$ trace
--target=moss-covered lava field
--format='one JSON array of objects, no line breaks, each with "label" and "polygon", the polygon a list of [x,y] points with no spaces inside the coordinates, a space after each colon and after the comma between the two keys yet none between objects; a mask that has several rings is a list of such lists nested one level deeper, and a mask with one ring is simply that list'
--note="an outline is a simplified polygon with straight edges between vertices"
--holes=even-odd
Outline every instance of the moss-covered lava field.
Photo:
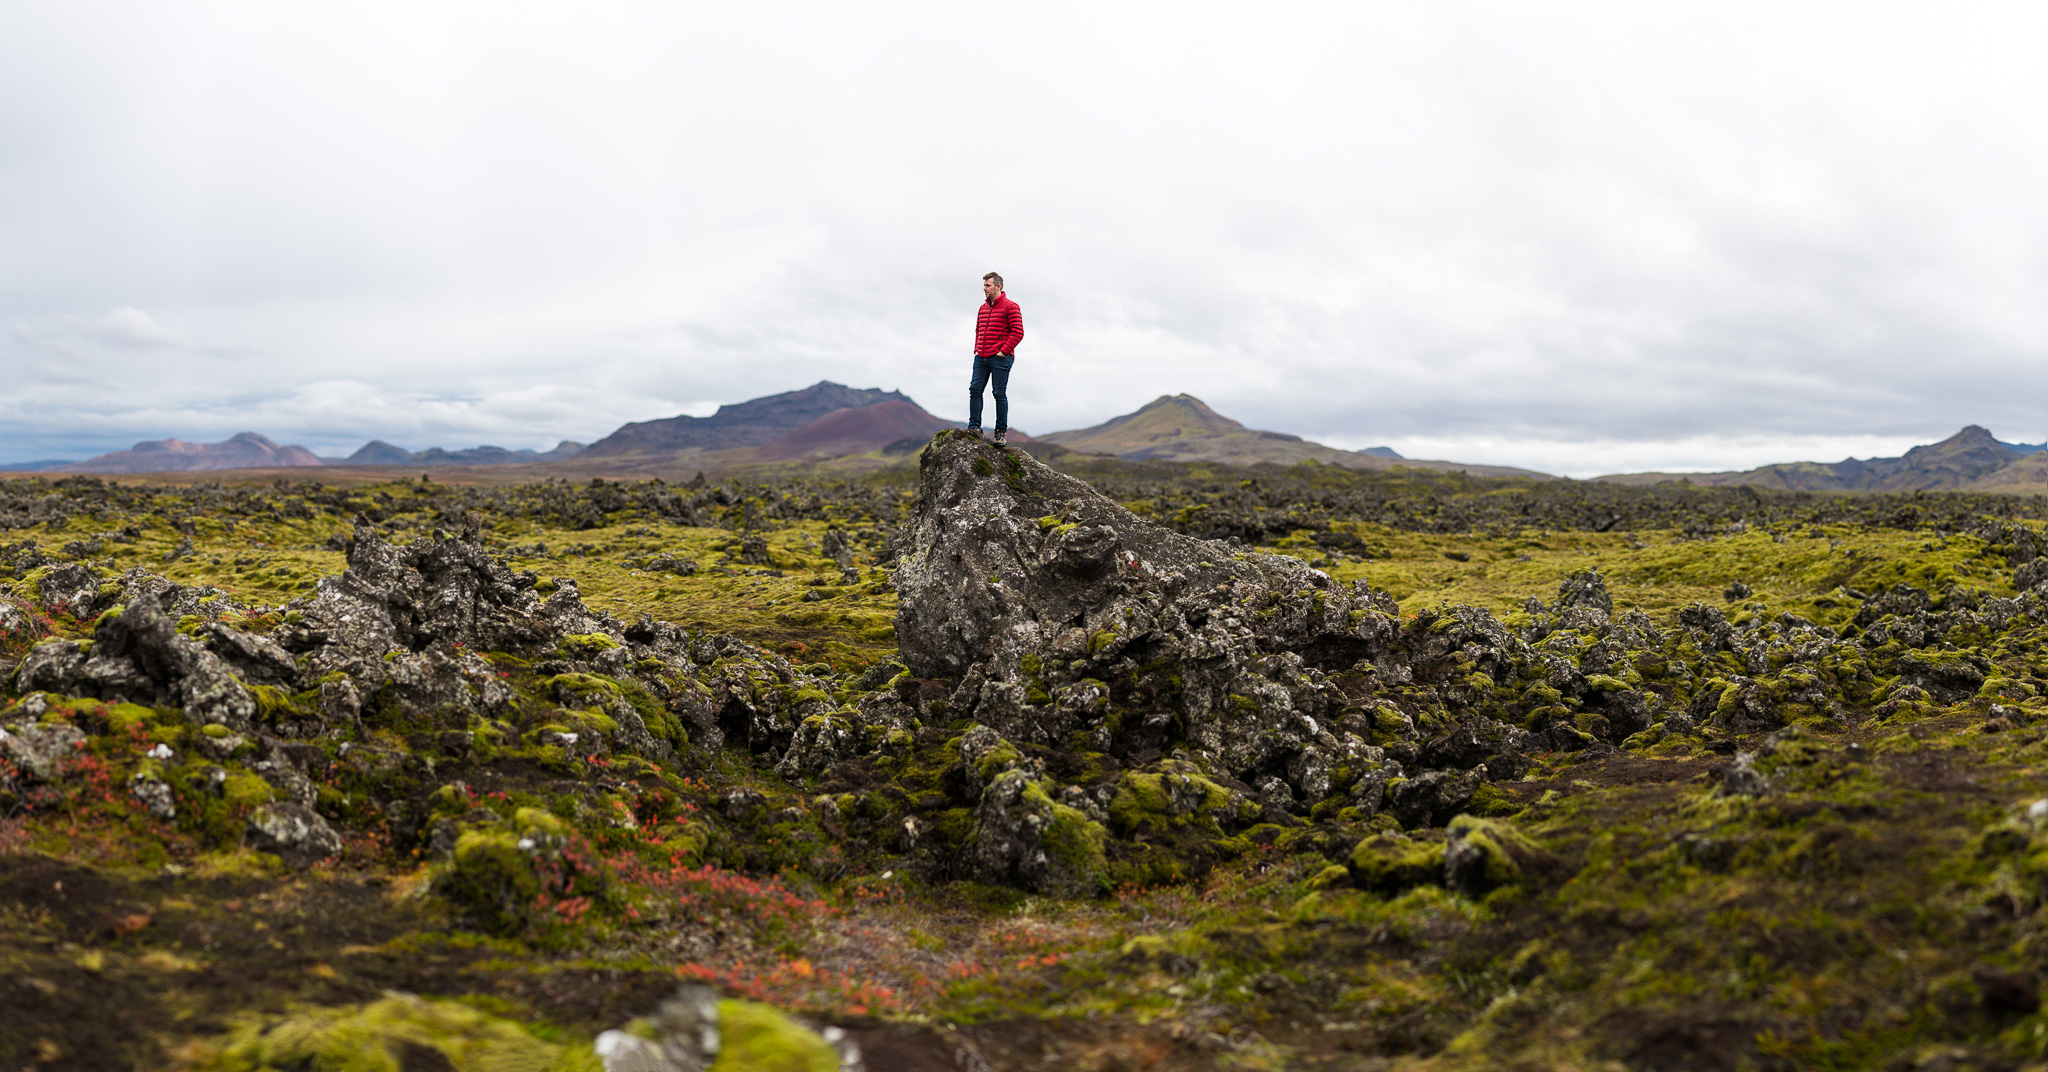
[{"label": "moss-covered lava field", "polygon": [[603,1069],[616,1039],[662,1037],[664,1001],[687,984],[716,992],[724,1043],[689,1067],[927,1069],[2048,1069],[2048,591],[2048,502],[1993,495],[1828,496],[1260,467],[1251,470],[1033,457],[942,433],[915,472],[845,481],[163,486],[74,478],[0,483],[0,1069]]}]

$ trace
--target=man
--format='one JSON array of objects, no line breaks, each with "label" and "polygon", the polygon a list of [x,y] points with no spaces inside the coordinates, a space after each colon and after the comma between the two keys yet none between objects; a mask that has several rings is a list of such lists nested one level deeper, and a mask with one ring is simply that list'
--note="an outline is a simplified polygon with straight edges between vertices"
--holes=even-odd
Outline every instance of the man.
[{"label": "man", "polygon": [[968,434],[979,437],[981,433],[982,393],[985,385],[991,384],[995,405],[994,445],[1005,446],[1008,414],[1006,387],[1015,358],[1014,351],[1024,336],[1020,307],[1004,293],[1002,276],[990,271],[982,277],[985,301],[978,311],[970,392]]}]

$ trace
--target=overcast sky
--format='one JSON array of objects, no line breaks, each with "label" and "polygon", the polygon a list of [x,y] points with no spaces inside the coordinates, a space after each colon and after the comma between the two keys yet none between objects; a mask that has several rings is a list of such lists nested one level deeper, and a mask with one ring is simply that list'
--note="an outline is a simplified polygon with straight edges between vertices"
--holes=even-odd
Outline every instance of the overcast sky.
[{"label": "overcast sky", "polygon": [[246,429],[333,455],[379,437],[407,447],[536,447],[826,380],[904,390],[940,416],[961,416],[979,274],[1003,271],[1029,329],[1011,388],[1014,424],[1034,433],[1097,423],[1167,393],[1191,392],[1237,420],[1330,443],[1576,474],[1892,454],[1979,422],[2011,442],[2048,438],[2048,76],[2041,5],[1409,3],[786,4],[17,2],[0,5],[0,461],[82,456],[162,436],[212,442]]}]

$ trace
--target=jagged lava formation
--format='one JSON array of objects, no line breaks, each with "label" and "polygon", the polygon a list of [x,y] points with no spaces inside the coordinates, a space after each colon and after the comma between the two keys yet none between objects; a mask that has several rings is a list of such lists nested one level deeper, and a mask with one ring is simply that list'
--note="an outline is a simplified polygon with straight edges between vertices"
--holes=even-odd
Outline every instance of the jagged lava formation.
[{"label": "jagged lava formation", "polygon": [[[959,744],[984,789],[970,855],[983,878],[1067,890],[1106,867],[1123,879],[1182,875],[1253,830],[1260,839],[1289,838],[1314,819],[1334,842],[1344,829],[1429,829],[1465,812],[1496,815],[1518,807],[1490,784],[1519,780],[1534,753],[1623,749],[1680,755],[1789,726],[1835,727],[1864,712],[1928,711],[1986,689],[2016,701],[2033,690],[1981,656],[1954,653],[1948,634],[1990,632],[2048,617],[2035,590],[2013,600],[1946,593],[1940,613],[1928,593],[1906,586],[1869,598],[1858,615],[1858,640],[1789,614],[1736,627],[1718,606],[1692,604],[1666,629],[1638,611],[1617,616],[1601,574],[1586,569],[1563,580],[1556,601],[1529,600],[1517,629],[1481,609],[1450,605],[1401,621],[1392,599],[1360,582],[1345,587],[1292,558],[1262,555],[1169,532],[1018,451],[1002,451],[964,434],[941,433],[922,456],[920,497],[899,571],[899,642],[910,673],[954,683],[944,715],[974,723]],[[2048,577],[2037,536],[2021,524],[1986,522],[2019,569],[2020,588]],[[1078,767],[1088,776],[1061,789],[1048,769]],[[1188,857],[1141,862],[1175,840]],[[1098,851],[1113,835],[1140,840],[1111,846],[1107,865]],[[1355,855],[1352,868],[1367,880],[1373,864]]]}]

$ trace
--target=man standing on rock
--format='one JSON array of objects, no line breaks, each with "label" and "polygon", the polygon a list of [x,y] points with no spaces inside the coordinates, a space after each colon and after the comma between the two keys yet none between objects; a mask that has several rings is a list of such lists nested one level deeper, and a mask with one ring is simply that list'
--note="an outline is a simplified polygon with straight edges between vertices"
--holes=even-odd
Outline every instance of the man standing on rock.
[{"label": "man standing on rock", "polygon": [[1020,307],[1004,293],[1002,276],[990,271],[982,277],[985,301],[978,311],[970,392],[968,434],[979,437],[981,433],[982,391],[992,381],[995,410],[994,445],[1005,445],[1008,413],[1006,387],[1015,358],[1014,351],[1024,336]]}]

